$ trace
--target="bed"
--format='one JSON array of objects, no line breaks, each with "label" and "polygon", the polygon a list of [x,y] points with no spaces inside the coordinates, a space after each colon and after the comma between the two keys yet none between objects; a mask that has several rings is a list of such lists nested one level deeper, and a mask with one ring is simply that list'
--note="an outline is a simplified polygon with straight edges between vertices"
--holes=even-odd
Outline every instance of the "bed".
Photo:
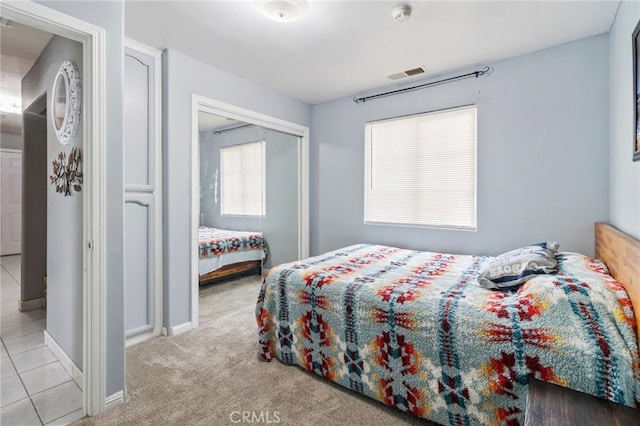
[{"label": "bed", "polygon": [[490,258],[415,251],[363,244],[351,246],[315,257],[274,267],[264,279],[256,308],[258,327],[258,350],[263,357],[297,365],[345,387],[399,409],[442,424],[523,424],[528,378],[533,377],[637,408],[640,400],[640,361],[633,306],[640,309],[640,244],[607,225],[597,224],[597,256],[611,267],[612,278],[604,262],[574,253],[558,253],[559,270],[557,274],[536,276],[514,292],[490,291],[476,285],[477,273]]},{"label": "bed", "polygon": [[226,230],[202,226],[199,229],[199,252],[198,271],[200,284],[216,280],[247,273],[252,271],[261,274],[262,262],[267,257],[267,246],[260,232],[250,232]]}]

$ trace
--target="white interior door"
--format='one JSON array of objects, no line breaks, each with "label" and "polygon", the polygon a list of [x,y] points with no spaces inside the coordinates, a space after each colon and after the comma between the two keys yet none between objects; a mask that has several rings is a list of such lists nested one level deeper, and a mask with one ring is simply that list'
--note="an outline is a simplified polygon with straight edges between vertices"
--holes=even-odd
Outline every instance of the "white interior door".
[{"label": "white interior door", "polygon": [[125,279],[125,327],[127,343],[131,344],[160,333],[161,321],[161,212],[161,189],[160,158],[161,154],[160,123],[160,53],[127,41],[125,49],[124,68],[124,174],[125,194],[124,201]]},{"label": "white interior door", "polygon": [[3,151],[0,151],[1,168],[0,169],[0,223],[0,255],[21,254],[21,249],[22,200],[22,153],[18,151]]}]

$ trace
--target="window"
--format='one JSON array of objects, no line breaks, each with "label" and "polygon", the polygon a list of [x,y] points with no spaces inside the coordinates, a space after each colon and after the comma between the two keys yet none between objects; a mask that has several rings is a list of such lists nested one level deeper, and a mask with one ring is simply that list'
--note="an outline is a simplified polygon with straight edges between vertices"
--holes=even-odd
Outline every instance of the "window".
[{"label": "window", "polygon": [[221,215],[230,215],[265,216],[265,197],[263,196],[265,187],[265,146],[264,141],[258,141],[220,148],[221,190]]},{"label": "window", "polygon": [[365,223],[397,224],[475,230],[476,226],[476,106],[472,105],[395,119],[366,123],[365,154]]}]

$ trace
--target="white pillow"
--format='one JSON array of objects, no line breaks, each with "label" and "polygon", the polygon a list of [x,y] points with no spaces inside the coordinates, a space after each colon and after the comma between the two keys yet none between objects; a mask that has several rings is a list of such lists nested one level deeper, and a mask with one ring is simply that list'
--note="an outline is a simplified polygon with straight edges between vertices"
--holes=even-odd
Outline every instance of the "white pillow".
[{"label": "white pillow", "polygon": [[558,242],[543,242],[520,248],[500,255],[492,260],[483,268],[478,277],[478,281],[481,286],[488,289],[501,290],[507,290],[514,289],[533,277],[538,274],[546,274],[557,272],[557,261],[555,256],[559,248]]}]

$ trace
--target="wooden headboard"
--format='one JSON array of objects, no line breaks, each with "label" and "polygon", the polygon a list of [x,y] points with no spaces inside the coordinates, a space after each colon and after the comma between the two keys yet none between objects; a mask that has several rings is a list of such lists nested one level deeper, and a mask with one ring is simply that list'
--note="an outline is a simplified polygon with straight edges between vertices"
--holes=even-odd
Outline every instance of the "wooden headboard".
[{"label": "wooden headboard", "polygon": [[640,242],[609,225],[598,221],[595,225],[595,237],[596,257],[604,262],[607,266],[612,276],[623,285],[627,292],[632,303],[636,321],[636,332],[639,336],[639,345],[640,343]]}]

